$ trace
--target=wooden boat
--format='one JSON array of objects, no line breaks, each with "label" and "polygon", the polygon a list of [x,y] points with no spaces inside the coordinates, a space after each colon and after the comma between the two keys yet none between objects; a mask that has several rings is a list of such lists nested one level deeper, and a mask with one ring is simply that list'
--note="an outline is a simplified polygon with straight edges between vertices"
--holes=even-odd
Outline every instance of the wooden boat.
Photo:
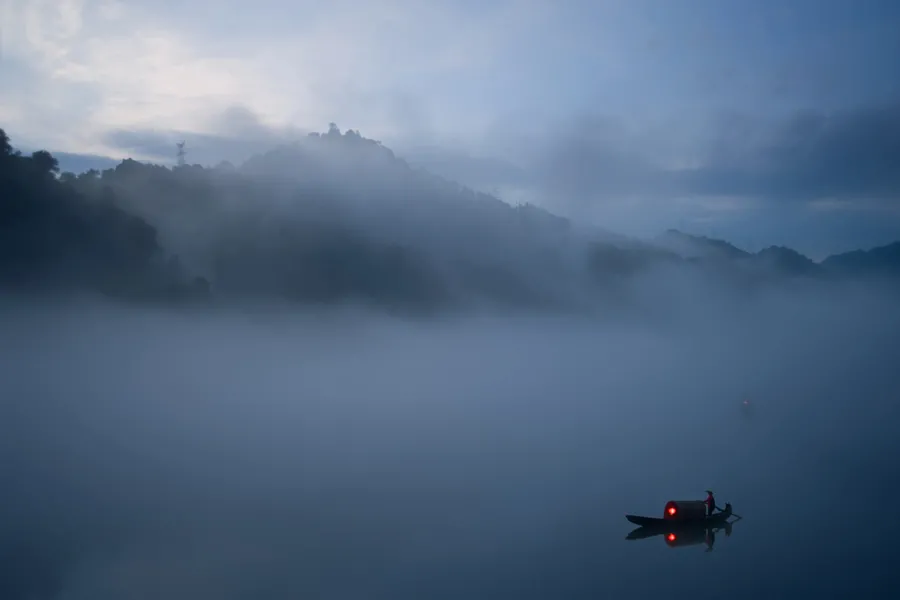
[{"label": "wooden boat", "polygon": [[726,503],[724,510],[718,513],[700,518],[678,519],[671,519],[631,515],[626,515],[626,519],[631,522],[642,527],[655,529],[692,528],[701,528],[706,527],[719,526],[727,522],[733,513],[732,508],[730,503]]}]

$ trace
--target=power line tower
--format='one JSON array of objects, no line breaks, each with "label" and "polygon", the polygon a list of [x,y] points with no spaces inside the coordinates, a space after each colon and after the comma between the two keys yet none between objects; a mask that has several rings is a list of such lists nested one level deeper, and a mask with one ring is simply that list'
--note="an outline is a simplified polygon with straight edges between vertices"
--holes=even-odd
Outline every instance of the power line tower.
[{"label": "power line tower", "polygon": [[176,145],[178,149],[177,152],[177,164],[180,168],[186,166],[186,158],[185,141],[178,142]]}]

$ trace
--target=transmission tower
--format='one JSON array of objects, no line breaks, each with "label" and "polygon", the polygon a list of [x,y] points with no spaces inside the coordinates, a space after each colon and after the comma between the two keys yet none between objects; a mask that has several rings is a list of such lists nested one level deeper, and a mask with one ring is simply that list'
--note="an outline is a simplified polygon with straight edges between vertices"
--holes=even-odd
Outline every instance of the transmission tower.
[{"label": "transmission tower", "polygon": [[186,165],[186,161],[185,158],[186,154],[185,145],[185,140],[176,144],[177,148],[178,148],[177,153],[177,166],[182,167]]}]

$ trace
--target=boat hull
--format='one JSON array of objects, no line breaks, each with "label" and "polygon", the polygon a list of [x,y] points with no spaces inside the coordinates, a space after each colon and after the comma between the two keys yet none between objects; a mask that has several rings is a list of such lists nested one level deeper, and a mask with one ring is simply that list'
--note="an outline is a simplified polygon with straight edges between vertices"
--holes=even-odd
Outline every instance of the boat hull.
[{"label": "boat hull", "polygon": [[682,520],[668,519],[642,516],[632,515],[626,515],[626,519],[630,522],[643,527],[658,528],[700,527],[718,525],[726,522],[732,513],[730,511],[718,513],[702,519]]}]

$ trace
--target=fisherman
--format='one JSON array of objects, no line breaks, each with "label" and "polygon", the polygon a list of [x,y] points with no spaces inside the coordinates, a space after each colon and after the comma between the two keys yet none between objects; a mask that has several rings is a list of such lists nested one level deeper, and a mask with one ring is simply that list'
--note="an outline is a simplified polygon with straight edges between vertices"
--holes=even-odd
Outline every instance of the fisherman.
[{"label": "fisherman", "polygon": [[710,490],[705,490],[708,495],[705,501],[707,508],[707,516],[712,516],[713,512],[717,508],[713,492]]}]

